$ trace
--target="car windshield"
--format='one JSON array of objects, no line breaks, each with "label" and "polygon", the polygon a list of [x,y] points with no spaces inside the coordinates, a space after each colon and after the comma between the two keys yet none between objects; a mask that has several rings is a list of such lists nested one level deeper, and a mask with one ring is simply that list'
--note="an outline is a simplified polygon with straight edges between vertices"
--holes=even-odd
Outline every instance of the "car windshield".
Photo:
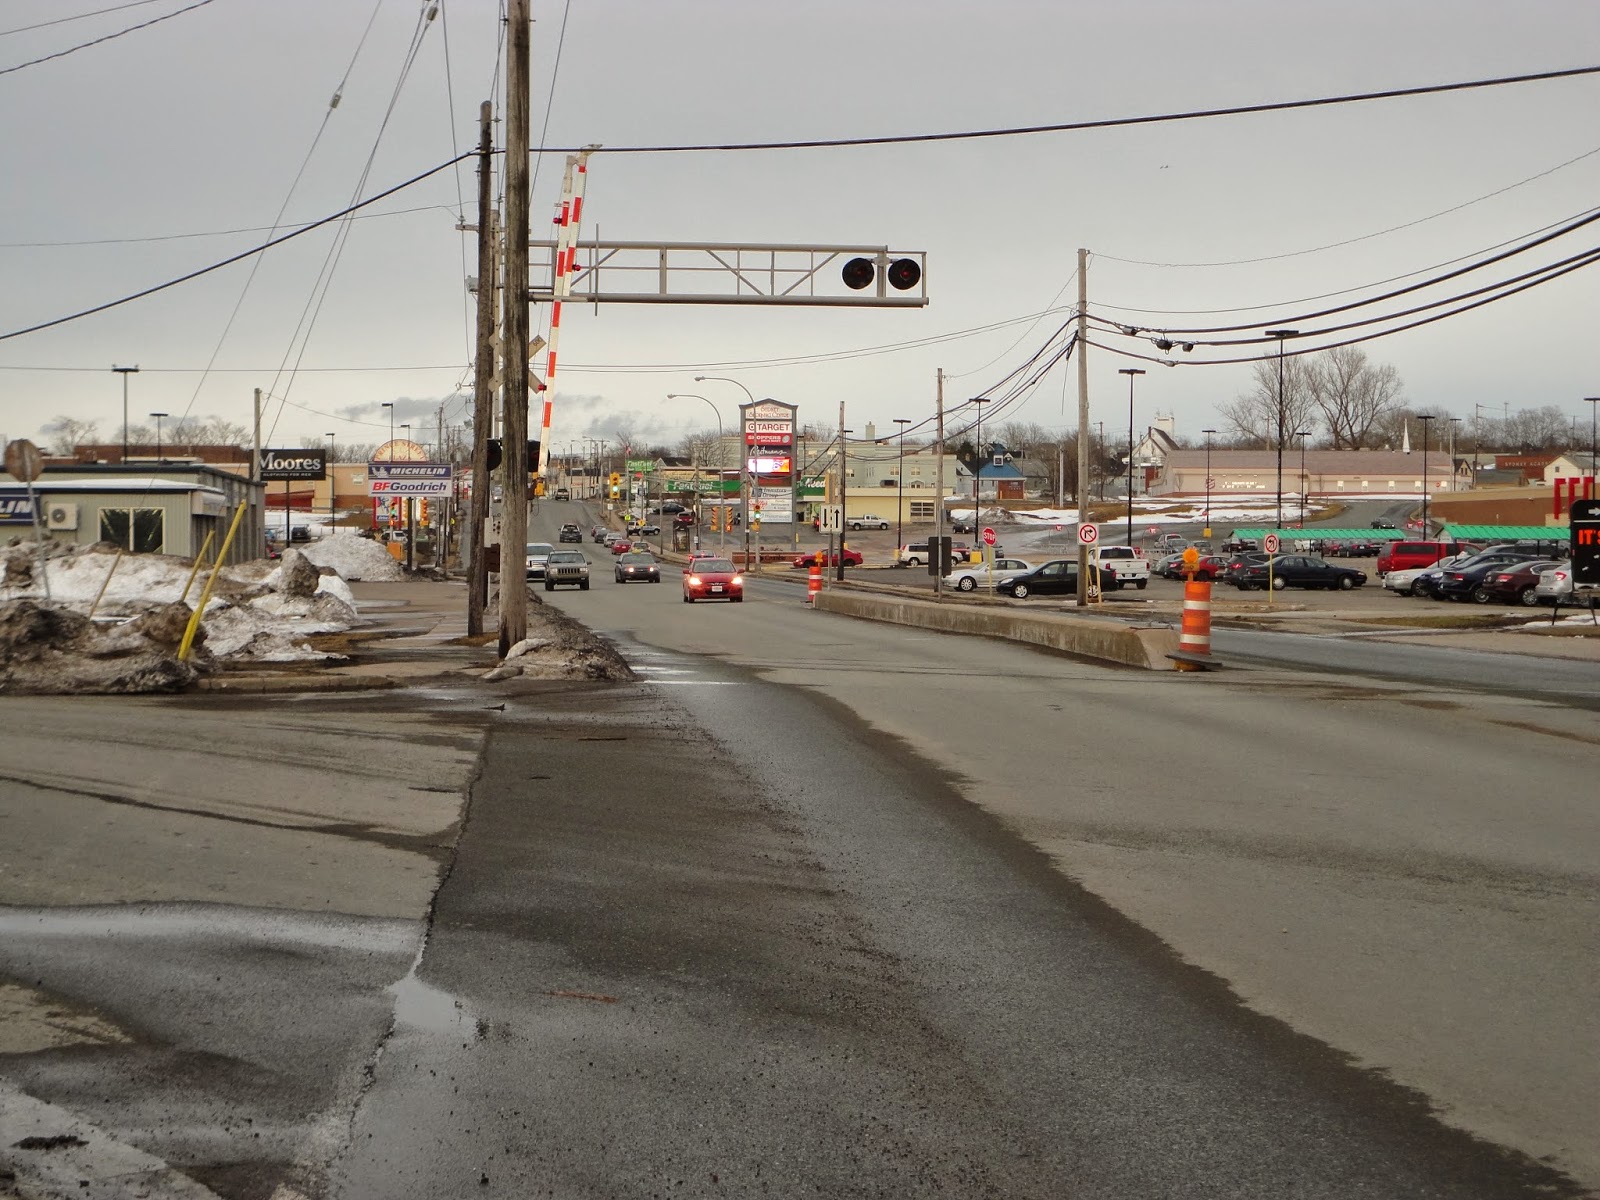
[{"label": "car windshield", "polygon": [[576,552],[566,551],[562,552],[552,552],[548,560],[553,563],[582,563],[587,561],[584,556]]},{"label": "car windshield", "polygon": [[626,553],[620,557],[620,561],[626,565],[650,565],[655,561],[652,555],[641,553]]},{"label": "car windshield", "polygon": [[692,570],[696,573],[702,574],[733,573],[735,569],[731,561],[724,559],[708,558],[696,561],[692,565]]},{"label": "car windshield", "polygon": [[526,555],[530,557],[547,557],[555,550],[551,543],[528,543],[526,546]]}]

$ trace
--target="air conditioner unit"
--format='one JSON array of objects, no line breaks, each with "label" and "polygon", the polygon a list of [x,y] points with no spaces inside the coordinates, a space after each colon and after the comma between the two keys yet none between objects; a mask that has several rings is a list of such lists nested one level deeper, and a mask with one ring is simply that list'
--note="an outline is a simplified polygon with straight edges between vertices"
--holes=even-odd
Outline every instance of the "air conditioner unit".
[{"label": "air conditioner unit", "polygon": [[46,526],[49,531],[76,531],[79,526],[79,505],[75,503],[57,502],[49,504],[46,510]]}]

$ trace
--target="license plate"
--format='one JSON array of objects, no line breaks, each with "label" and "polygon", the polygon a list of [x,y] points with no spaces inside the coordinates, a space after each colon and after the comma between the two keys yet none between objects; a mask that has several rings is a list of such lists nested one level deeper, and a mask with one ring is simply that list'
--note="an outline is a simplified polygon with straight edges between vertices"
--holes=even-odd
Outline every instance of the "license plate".
[{"label": "license plate", "polygon": [[712,585],[710,589],[713,593],[721,593],[723,590],[723,585]]}]

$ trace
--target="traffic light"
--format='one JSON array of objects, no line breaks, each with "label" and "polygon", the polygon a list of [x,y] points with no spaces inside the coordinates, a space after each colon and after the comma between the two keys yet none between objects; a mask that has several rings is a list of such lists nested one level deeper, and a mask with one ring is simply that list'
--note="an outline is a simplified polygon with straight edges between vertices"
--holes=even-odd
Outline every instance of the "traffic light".
[{"label": "traffic light", "polygon": [[[503,460],[503,451],[502,440],[498,438],[489,438],[487,442],[488,459],[487,469],[491,471],[498,469]],[[529,439],[527,444],[529,453],[529,473],[537,472],[541,443],[541,439]]]},{"label": "traffic light", "polygon": [[[891,287],[901,291],[909,290],[915,287],[921,279],[921,269],[915,259],[901,258],[887,264],[884,277]],[[863,257],[850,259],[843,267],[841,277],[846,286],[854,290],[863,290],[874,283],[877,269],[874,260]]]}]

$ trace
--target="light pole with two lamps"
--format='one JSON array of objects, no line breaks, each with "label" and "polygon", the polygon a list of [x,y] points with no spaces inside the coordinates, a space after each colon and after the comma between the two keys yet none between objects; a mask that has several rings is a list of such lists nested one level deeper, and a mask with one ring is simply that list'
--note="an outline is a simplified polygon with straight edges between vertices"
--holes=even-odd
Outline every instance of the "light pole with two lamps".
[{"label": "light pole with two lamps", "polygon": [[1423,437],[1421,535],[1424,540],[1430,538],[1428,510],[1430,483],[1428,475],[1429,441],[1429,425],[1436,417],[1429,414],[1418,414],[1418,420],[1422,425]]},{"label": "light pole with two lamps", "polygon": [[1272,329],[1265,331],[1265,336],[1278,340],[1278,374],[1276,428],[1276,529],[1282,529],[1283,457],[1286,417],[1284,374],[1284,343],[1287,338],[1297,336],[1300,331],[1291,329]]},{"label": "light pole with two lamps", "polygon": [[[750,529],[751,481],[748,474],[749,456],[744,446],[740,445],[740,473],[741,517],[745,549],[744,564],[746,570],[752,570],[750,551]],[[713,381],[730,383],[744,391],[751,405],[756,403],[754,395],[747,386],[735,379],[725,377],[695,376],[695,382]]]},{"label": "light pole with two lamps", "polygon": [[1206,438],[1205,499],[1205,511],[1203,536],[1208,539],[1212,536],[1211,521],[1211,495],[1213,483],[1211,464],[1212,436],[1219,431],[1208,427],[1202,431]]},{"label": "light pole with two lamps", "polygon": [[1130,547],[1134,545],[1133,528],[1134,462],[1134,394],[1135,378],[1146,373],[1145,369],[1133,368],[1121,368],[1118,373],[1129,376],[1128,468],[1126,512],[1127,534],[1127,543]]},{"label": "light pole with two lamps", "polygon": [[700,399],[711,407],[716,418],[718,431],[717,472],[717,493],[719,508],[717,527],[719,550],[725,547],[726,514],[723,490],[723,459],[725,448],[723,437],[723,427],[719,408],[705,396],[697,394],[668,394],[667,399],[688,398]]},{"label": "light pole with two lamps", "polygon": [[129,428],[128,415],[128,376],[133,373],[138,373],[141,369],[136,365],[131,367],[113,366],[112,371],[122,376],[123,406],[122,439],[122,447],[121,462],[125,465],[128,455],[129,446],[128,437]]}]

